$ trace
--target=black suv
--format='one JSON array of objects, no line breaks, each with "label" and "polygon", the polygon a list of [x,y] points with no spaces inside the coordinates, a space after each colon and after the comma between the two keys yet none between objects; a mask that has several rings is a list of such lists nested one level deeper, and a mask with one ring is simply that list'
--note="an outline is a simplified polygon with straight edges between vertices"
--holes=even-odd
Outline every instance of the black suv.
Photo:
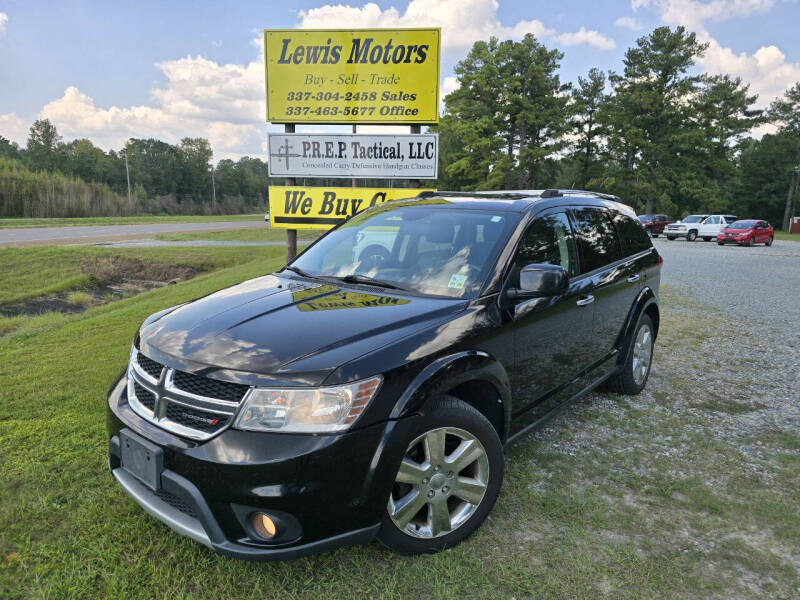
[{"label": "black suv", "polygon": [[640,393],[647,381],[659,320],[658,294],[661,260],[633,211],[608,195],[548,189],[543,192],[482,194],[442,193],[383,204],[364,211],[327,233],[281,270],[152,315],[142,325],[134,341],[127,370],[112,387],[108,396],[109,466],[116,480],[146,511],[179,532],[224,554],[247,559],[283,559],[377,538],[392,549],[409,554],[435,551],[457,544],[480,526],[498,497],[504,470],[503,448],[552,416],[564,405],[600,385],[625,394]]}]

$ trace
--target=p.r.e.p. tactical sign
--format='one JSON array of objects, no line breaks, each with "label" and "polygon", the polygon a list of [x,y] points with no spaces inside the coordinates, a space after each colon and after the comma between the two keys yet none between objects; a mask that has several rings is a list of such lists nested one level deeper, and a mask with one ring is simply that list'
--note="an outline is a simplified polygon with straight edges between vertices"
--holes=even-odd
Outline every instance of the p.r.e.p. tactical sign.
[{"label": "p.r.e.p. tactical sign", "polygon": [[436,179],[437,175],[438,134],[397,135],[325,134],[288,134],[270,133],[268,138],[269,154],[269,176],[306,177],[380,178]]},{"label": "p.r.e.p. tactical sign", "polygon": [[274,228],[299,229],[328,229],[343,222],[349,217],[370,207],[391,200],[416,197],[420,192],[431,190],[400,188],[301,187],[297,186],[269,186],[270,226]]},{"label": "p.r.e.p. tactical sign", "polygon": [[423,29],[283,30],[264,30],[264,38],[267,102],[267,121],[278,123],[384,123],[429,124],[438,122],[438,89],[440,54],[440,28]]}]

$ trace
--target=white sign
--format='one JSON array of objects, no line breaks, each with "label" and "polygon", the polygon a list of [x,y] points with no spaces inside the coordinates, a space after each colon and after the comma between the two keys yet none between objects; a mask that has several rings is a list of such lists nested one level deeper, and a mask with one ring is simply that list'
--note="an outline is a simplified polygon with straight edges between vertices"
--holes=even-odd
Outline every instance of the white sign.
[{"label": "white sign", "polygon": [[380,178],[436,179],[437,175],[438,155],[438,134],[422,134],[400,135],[389,134],[375,135],[345,134],[288,134],[270,133],[268,137],[269,157],[268,164],[270,177],[307,177]]}]

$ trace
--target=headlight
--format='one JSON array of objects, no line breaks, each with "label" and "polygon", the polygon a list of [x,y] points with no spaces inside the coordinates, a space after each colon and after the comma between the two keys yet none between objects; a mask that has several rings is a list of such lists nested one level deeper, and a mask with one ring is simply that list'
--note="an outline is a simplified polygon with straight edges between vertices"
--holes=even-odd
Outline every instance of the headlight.
[{"label": "headlight", "polygon": [[372,378],[346,385],[326,387],[288,389],[254,388],[248,395],[233,426],[239,429],[255,431],[302,432],[310,433],[333,432],[347,429],[359,417],[376,393],[382,381],[380,375]]}]

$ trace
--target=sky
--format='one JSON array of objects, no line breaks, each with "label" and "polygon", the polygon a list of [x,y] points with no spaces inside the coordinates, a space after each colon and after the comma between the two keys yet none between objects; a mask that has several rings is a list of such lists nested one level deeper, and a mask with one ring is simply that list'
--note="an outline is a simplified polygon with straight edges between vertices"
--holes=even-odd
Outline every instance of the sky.
[{"label": "sky", "polygon": [[[441,96],[454,89],[453,67],[475,41],[493,36],[518,39],[531,32],[545,45],[563,50],[561,79],[574,82],[591,68],[621,71],[624,51],[658,25],[684,25],[710,46],[697,66],[700,72],[740,76],[759,97],[758,107],[764,107],[800,79],[800,0],[394,0],[354,1],[341,4],[309,1],[239,0],[230,3],[138,0],[37,2],[32,0],[0,0],[0,134],[24,146],[30,124],[37,118],[50,118],[65,141],[86,137],[105,150],[120,148],[129,137],[154,137],[173,143],[188,135],[209,138],[216,161],[245,155],[265,157],[266,132],[281,129],[265,122],[262,34],[263,28],[412,27],[437,26],[442,28]],[[298,131],[334,131],[316,126],[298,126]],[[376,133],[377,125],[358,129]]]}]

